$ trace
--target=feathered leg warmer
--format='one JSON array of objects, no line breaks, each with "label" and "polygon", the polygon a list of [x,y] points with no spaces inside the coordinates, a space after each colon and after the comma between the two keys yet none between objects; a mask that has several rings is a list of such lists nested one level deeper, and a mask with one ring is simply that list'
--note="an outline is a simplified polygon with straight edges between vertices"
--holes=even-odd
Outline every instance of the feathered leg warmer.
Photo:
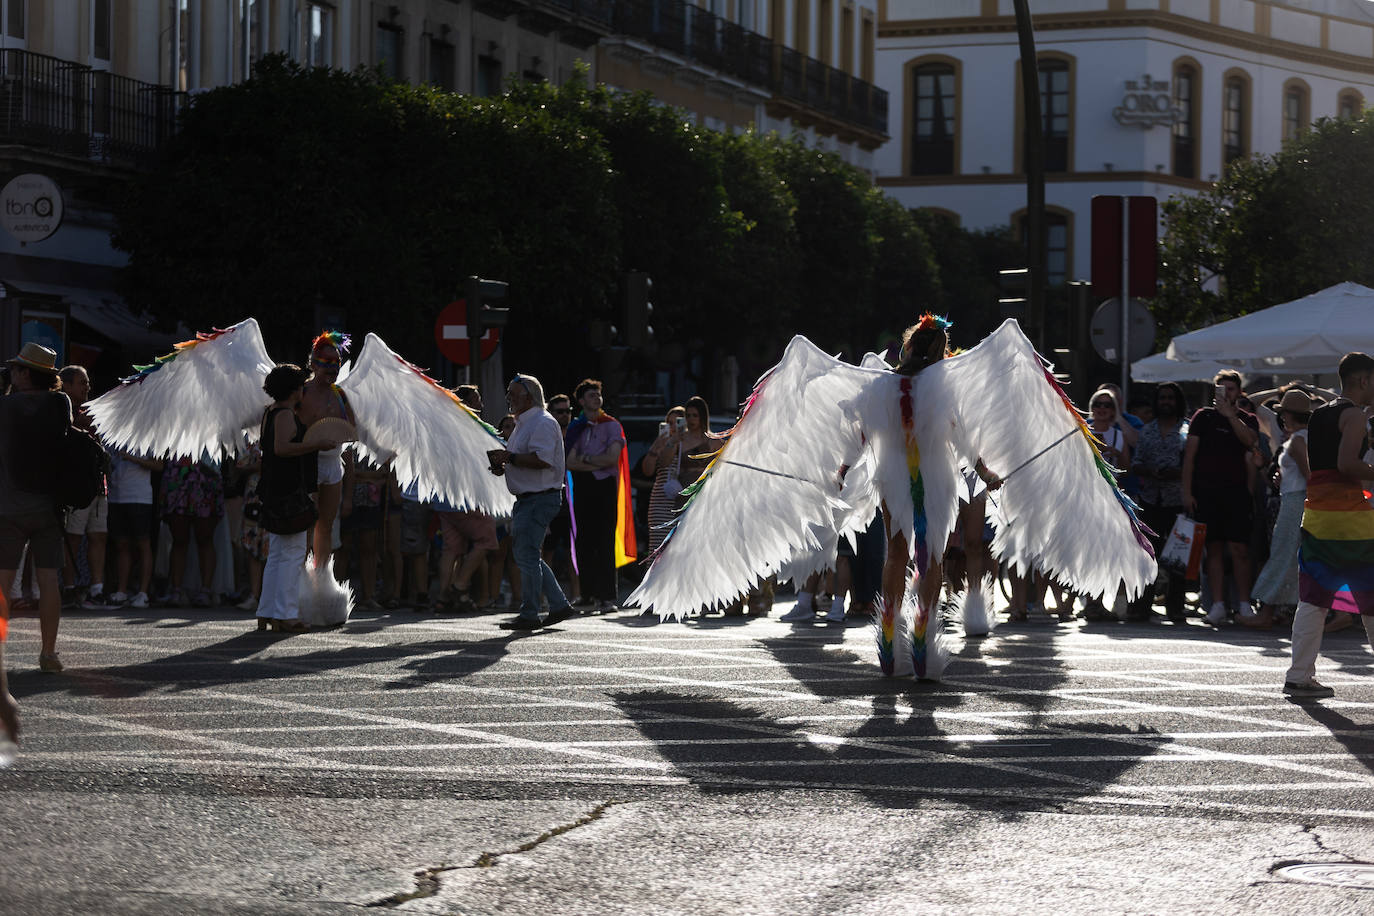
[{"label": "feathered leg warmer", "polygon": [[347,583],[340,583],[334,578],[332,557],[321,567],[316,567],[307,556],[305,570],[300,580],[300,608],[299,617],[302,622],[314,627],[326,627],[340,625],[348,619],[354,604],[352,588]]}]

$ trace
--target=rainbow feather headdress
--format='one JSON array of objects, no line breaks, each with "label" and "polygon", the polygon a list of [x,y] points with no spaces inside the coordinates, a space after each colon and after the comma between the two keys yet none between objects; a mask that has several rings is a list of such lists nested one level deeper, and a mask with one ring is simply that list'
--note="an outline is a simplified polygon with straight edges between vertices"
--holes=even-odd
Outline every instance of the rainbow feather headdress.
[{"label": "rainbow feather headdress", "polygon": [[341,331],[325,329],[312,342],[312,353],[330,345],[342,355],[346,355],[351,345],[351,336]]}]

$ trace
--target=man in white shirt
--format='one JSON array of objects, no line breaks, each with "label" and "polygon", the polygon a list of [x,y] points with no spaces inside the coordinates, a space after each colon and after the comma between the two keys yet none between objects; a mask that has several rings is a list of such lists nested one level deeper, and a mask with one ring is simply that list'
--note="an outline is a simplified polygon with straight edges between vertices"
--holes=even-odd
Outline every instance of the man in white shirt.
[{"label": "man in white shirt", "polygon": [[[557,420],[544,408],[545,400],[542,385],[532,376],[517,374],[507,388],[507,401],[517,421],[506,448],[489,451],[492,473],[505,476],[508,488],[516,498],[511,523],[514,559],[521,575],[522,601],[519,614],[515,619],[501,624],[503,629],[531,630],[555,624],[572,616],[573,612],[552,571],[541,558],[541,547],[550,523],[561,507],[565,462],[562,430]],[[539,615],[540,596],[547,598],[550,610],[542,624]]]}]

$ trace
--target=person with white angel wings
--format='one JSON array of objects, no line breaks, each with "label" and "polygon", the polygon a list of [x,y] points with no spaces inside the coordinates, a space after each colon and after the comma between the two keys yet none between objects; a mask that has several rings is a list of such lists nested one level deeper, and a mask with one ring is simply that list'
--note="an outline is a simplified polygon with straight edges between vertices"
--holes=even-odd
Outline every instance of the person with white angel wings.
[{"label": "person with white angel wings", "polygon": [[927,314],[905,334],[901,364],[894,369],[870,354],[861,367],[830,357],[800,335],[789,344],[780,363],[760,378],[729,437],[697,484],[685,491],[688,501],[629,603],[666,616],[684,616],[723,602],[770,574],[801,581],[828,561],[838,540],[866,526],[881,505],[890,540],[880,613],[874,618],[883,673],[939,679],[947,657],[937,626],[927,629],[939,588],[939,565],[966,488],[960,470],[973,469],[984,486],[1001,487],[990,502],[996,529],[992,554],[1024,572],[1039,570],[1089,595],[1115,594],[1121,584],[1133,596],[1155,580],[1156,564],[1133,504],[1122,494],[1087,427],[1016,323],[1010,319],[972,350],[946,357],[948,321]]},{"label": "person with white angel wings", "polygon": [[[420,500],[437,500],[497,517],[509,516],[515,500],[505,485],[487,472],[486,451],[505,446],[500,436],[446,389],[390,349],[376,334],[368,334],[356,363],[341,368],[335,383],[357,426],[348,426],[335,417],[320,420],[315,432],[306,431],[306,440],[356,439],[352,447],[380,466],[390,463],[402,488],[414,484]],[[274,363],[267,353],[257,321],[250,318],[224,329],[197,335],[151,365],[138,367],[135,375],[89,404],[96,428],[108,447],[160,457],[196,456],[203,451],[238,453],[246,436],[256,439],[265,409],[273,402],[261,386]],[[346,620],[352,605],[352,591],[336,583],[329,562],[302,575],[300,619],[306,625],[334,625]]]}]

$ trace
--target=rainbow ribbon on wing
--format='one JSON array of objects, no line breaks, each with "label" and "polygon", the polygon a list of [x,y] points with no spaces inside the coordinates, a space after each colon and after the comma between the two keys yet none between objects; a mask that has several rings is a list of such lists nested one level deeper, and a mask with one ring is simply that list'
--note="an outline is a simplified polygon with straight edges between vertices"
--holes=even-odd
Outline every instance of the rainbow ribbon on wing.
[{"label": "rainbow ribbon on wing", "polygon": [[1047,365],[1041,360],[1041,368],[1045,378],[1058,396],[1092,450],[1098,472],[1109,484],[1118,503],[1126,514],[1137,542],[1151,557],[1155,556],[1153,545],[1147,536],[1155,534],[1138,518],[1139,507],[1121,489],[1116,479],[1115,470],[1102,456],[1099,445],[1105,445],[1093,432],[1067,395],[1051,374]]},{"label": "rainbow ribbon on wing", "polygon": [[141,382],[148,376],[160,369],[165,365],[173,361],[184,352],[188,352],[201,344],[219,337],[235,329],[214,329],[210,332],[198,332],[195,339],[176,343],[172,352],[155,358],[153,363],[146,365],[134,365],[134,374],[120,380],[122,384],[128,384]]},{"label": "rainbow ribbon on wing", "polygon": [[684,501],[683,505],[675,514],[669,525],[667,533],[656,550],[651,553],[647,559],[651,563],[666,549],[679,522],[723,459],[724,454],[735,431],[739,428],[761,395],[776,368],[776,366],[761,376],[743,406],[734,426],[718,435],[723,441],[721,446],[711,454],[712,459],[697,480],[683,489],[680,494]]},{"label": "rainbow ribbon on wing", "polygon": [[484,421],[461,400],[453,390],[447,388],[429,376],[420,368],[399,355],[392,353],[396,360],[434,389],[441,393],[457,406],[486,432],[499,442],[505,444],[497,429]]}]

